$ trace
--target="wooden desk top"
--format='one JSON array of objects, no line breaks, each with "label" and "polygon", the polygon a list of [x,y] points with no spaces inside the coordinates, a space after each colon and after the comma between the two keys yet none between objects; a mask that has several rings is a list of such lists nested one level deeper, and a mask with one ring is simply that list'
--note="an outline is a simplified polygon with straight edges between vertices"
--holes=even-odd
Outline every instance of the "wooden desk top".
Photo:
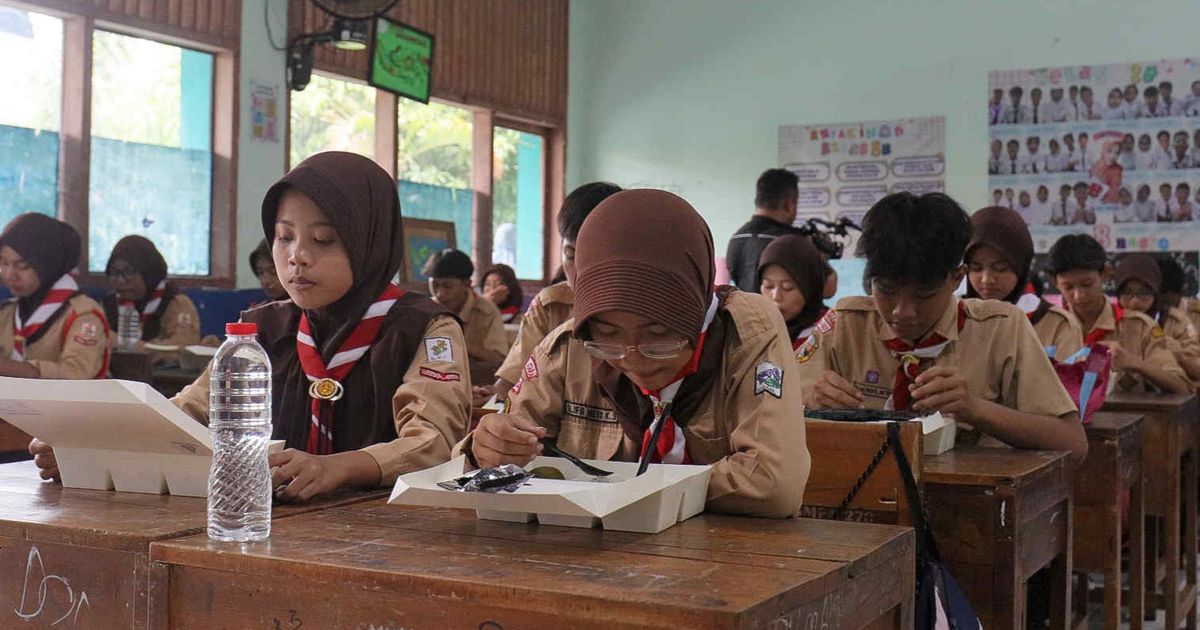
[{"label": "wooden desk top", "polygon": [[941,455],[924,457],[922,471],[922,482],[955,485],[1020,485],[1028,481],[1070,466],[1068,453],[1064,451],[1046,451],[1005,448],[977,448],[955,448]]},{"label": "wooden desk top", "polygon": [[1094,414],[1091,423],[1085,426],[1085,431],[1089,438],[1122,438],[1142,432],[1144,418],[1142,413],[1102,411]]},{"label": "wooden desk top", "polygon": [[153,544],[151,561],[265,578],[288,574],[289,579],[322,583],[369,584],[373,592],[416,594],[472,602],[517,602],[530,613],[558,614],[563,609],[596,611],[597,619],[610,618],[632,625],[661,623],[665,618],[686,625],[711,625],[713,614],[745,620],[744,616],[770,618],[833,590],[837,585],[879,564],[896,573],[883,583],[899,584],[913,552],[913,531],[901,527],[803,519],[771,520],[702,514],[655,535],[479,520],[467,510],[391,506],[377,500],[313,513],[275,523],[270,541],[237,546],[215,543],[199,536]]},{"label": "wooden desk top", "polygon": [[[207,525],[205,498],[65,488],[60,484],[40,480],[34,463],[26,461],[0,465],[0,536],[125,551],[146,552],[149,542],[202,533]],[[273,517],[277,519],[386,495],[386,488],[363,492],[341,494],[299,505],[279,504],[273,507]]]},{"label": "wooden desk top", "polygon": [[1193,394],[1130,394],[1113,391],[1107,398],[1102,410],[1107,411],[1172,411],[1178,409],[1190,409],[1190,414],[1195,415],[1197,404],[1197,397]]}]

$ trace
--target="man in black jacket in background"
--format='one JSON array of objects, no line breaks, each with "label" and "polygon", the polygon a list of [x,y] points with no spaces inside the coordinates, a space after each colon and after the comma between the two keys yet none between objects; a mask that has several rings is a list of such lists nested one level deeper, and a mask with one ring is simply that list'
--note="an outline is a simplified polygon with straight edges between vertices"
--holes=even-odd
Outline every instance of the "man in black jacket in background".
[{"label": "man in black jacket in background", "polygon": [[755,212],[751,219],[737,230],[728,243],[726,262],[732,282],[743,291],[758,292],[757,269],[760,254],[770,242],[779,236],[800,232],[793,225],[797,215],[798,195],[798,177],[788,170],[773,168],[761,173],[756,185]]}]

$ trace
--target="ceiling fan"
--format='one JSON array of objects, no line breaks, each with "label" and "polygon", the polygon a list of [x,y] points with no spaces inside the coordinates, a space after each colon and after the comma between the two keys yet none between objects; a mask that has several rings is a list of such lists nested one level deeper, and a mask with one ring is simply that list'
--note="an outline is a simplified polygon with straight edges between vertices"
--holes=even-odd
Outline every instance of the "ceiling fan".
[{"label": "ceiling fan", "polygon": [[313,4],[331,17],[330,27],[326,31],[296,35],[288,45],[288,86],[298,92],[306,88],[311,78],[313,49],[316,44],[330,44],[342,50],[355,51],[365,50],[369,44],[372,20],[385,14],[395,6],[399,0],[311,0]]}]

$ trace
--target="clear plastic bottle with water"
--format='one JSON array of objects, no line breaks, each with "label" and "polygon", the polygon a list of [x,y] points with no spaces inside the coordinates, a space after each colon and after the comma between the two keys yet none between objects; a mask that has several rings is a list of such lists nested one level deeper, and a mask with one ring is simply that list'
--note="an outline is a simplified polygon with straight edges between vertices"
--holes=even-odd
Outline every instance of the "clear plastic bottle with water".
[{"label": "clear plastic bottle with water", "polygon": [[142,334],[140,315],[133,304],[123,303],[118,306],[118,318],[116,331],[118,350],[127,351],[134,351],[138,349]]},{"label": "clear plastic bottle with water", "polygon": [[213,445],[213,457],[208,486],[208,534],[211,539],[226,541],[245,541],[260,540],[269,536],[272,492],[268,456],[268,447],[272,429],[271,416],[271,367],[269,357],[256,340],[257,326],[252,323],[226,324],[226,340],[212,360],[210,380],[210,407],[209,424]]}]

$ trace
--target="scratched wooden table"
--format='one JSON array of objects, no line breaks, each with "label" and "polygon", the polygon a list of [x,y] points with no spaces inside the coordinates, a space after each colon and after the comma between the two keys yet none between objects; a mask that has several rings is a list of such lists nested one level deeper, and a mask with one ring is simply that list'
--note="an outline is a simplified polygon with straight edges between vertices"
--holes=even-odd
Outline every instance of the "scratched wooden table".
[{"label": "scratched wooden table", "polygon": [[[1115,629],[1120,626],[1122,598],[1122,570],[1123,496],[1128,496],[1129,550],[1129,602],[1132,628],[1139,629],[1143,626],[1144,600],[1144,554],[1143,435],[1145,424],[1141,413],[1102,412],[1095,413],[1090,425],[1086,426],[1089,450],[1084,462],[1076,469],[1074,485],[1074,570],[1080,574],[1099,573],[1104,575],[1104,628]],[[1088,627],[1088,579],[1082,574],[1076,582],[1075,601],[1077,627]]]},{"label": "scratched wooden table", "polygon": [[931,525],[940,550],[985,628],[1023,628],[1026,621],[1026,583],[1035,572],[1050,567],[1051,628],[1064,628],[1070,626],[1070,580],[1072,545],[1072,470],[1066,452],[1016,450],[1004,448],[966,448],[924,458],[923,479]]},{"label": "scratched wooden table", "polygon": [[[1189,629],[1196,628],[1197,570],[1197,447],[1200,438],[1197,399],[1195,395],[1127,395],[1113,392],[1109,396],[1102,410],[1143,414],[1145,419],[1143,446],[1143,465],[1145,510],[1152,518],[1146,531],[1147,617],[1158,609],[1165,609],[1166,627],[1177,628],[1185,615]],[[1182,584],[1179,580],[1181,556],[1186,576]]]},{"label": "scratched wooden table", "polygon": [[[148,557],[150,542],[198,534],[206,528],[206,500],[201,498],[72,489],[40,480],[31,461],[0,465],[0,628],[149,628],[147,597]],[[336,497],[300,506],[275,506],[274,517],[279,519],[342,504],[381,497],[381,490]]]},{"label": "scratched wooden table", "polygon": [[772,520],[702,514],[656,535],[477,520],[473,511],[393,506],[377,501],[318,512],[279,522],[269,541],[237,547],[194,537],[157,543],[151,546],[151,607],[154,626],[174,628],[493,628],[811,628],[912,627],[915,559],[912,529],[894,526],[801,519]]}]

